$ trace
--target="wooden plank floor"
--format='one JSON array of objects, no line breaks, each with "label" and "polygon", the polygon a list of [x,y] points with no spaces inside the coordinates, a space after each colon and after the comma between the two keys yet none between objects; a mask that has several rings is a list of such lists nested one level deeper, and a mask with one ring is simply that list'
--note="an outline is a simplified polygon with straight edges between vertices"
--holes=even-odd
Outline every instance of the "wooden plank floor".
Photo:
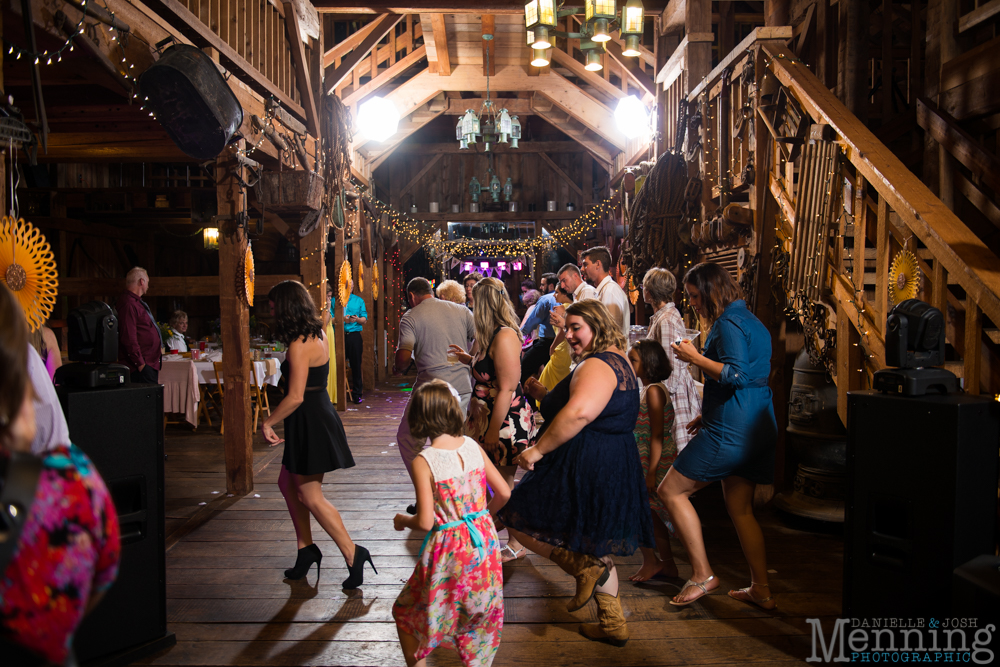
[{"label": "wooden plank floor", "polygon": [[[140,663],[154,665],[404,665],[391,615],[391,606],[411,571],[424,534],[393,531],[392,517],[414,499],[413,490],[395,446],[395,434],[407,397],[399,380],[379,387],[342,416],[357,467],[327,475],[323,491],[340,512],[355,541],[371,550],[379,575],[367,570],[364,588],[347,594],[339,584],[348,575],[337,548],[314,520],[313,535],[325,555],[320,579],[313,568],[306,581],[284,582],[282,571],[295,562],[295,535],[277,485],[282,447],[271,448],[255,435],[255,491],[244,498],[226,497],[221,437],[215,429],[168,426],[166,477],[168,542],[167,565],[168,624],[177,637],[177,645]],[[638,586],[624,580],[641,564],[641,555],[618,559],[622,598],[633,639],[622,649],[587,641],[577,633],[578,623],[596,620],[594,604],[572,615],[564,610],[564,601],[573,592],[573,580],[548,561],[533,555],[504,567],[505,627],[495,665],[601,665],[632,666],[754,663],[772,665],[799,663],[811,652],[808,618],[822,618],[826,628],[840,612],[842,544],[838,531],[817,532],[815,525],[794,525],[764,509],[760,514],[767,541],[773,589],[779,600],[779,612],[770,614],[728,598],[722,591],[748,585],[749,577],[735,533],[724,510],[718,484],[696,497],[712,562],[722,583],[720,592],[683,609],[667,604],[683,580]],[[455,654],[439,649],[427,661],[432,665],[460,665]],[[691,571],[675,541],[682,578]]]}]

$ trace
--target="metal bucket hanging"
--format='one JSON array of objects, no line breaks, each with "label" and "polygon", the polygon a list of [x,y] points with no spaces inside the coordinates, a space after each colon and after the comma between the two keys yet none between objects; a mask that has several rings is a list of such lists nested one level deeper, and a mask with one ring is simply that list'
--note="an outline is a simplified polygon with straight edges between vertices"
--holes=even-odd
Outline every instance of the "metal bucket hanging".
[{"label": "metal bucket hanging", "polygon": [[216,158],[228,144],[243,123],[243,111],[236,97],[212,60],[202,51],[194,46],[181,44],[169,47],[160,59],[145,71],[140,78],[141,94],[148,99],[145,103],[153,112],[175,144],[188,156],[201,160]]}]

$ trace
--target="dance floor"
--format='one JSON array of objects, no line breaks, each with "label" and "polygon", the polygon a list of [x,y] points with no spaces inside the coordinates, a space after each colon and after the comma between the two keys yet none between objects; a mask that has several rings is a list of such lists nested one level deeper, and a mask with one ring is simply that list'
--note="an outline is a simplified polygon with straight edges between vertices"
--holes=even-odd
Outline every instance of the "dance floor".
[{"label": "dance floor", "polygon": [[[327,475],[323,491],[340,512],[354,540],[370,549],[379,574],[366,571],[364,588],[348,593],[339,586],[348,573],[334,543],[313,520],[313,535],[325,555],[319,581],[314,567],[305,581],[285,582],[281,571],[295,563],[295,534],[277,485],[282,447],[269,448],[258,433],[254,446],[255,490],[246,497],[226,497],[222,441],[217,428],[169,426],[166,439],[167,603],[169,629],[176,633],[177,645],[138,663],[154,665],[271,665],[404,666],[391,613],[392,603],[411,572],[424,533],[394,532],[391,519],[415,497],[394,443],[396,430],[407,396],[398,380],[380,386],[342,416],[357,467]],[[826,629],[840,612],[842,540],[838,532],[788,520],[766,509],[759,512],[767,541],[772,587],[780,608],[771,614],[726,597],[724,590],[749,585],[749,574],[716,484],[696,496],[710,558],[723,585],[715,593],[683,609],[667,604],[683,580],[636,585],[625,580],[641,564],[641,554],[618,560],[621,591],[632,639],[624,649],[588,641],[577,633],[578,623],[597,620],[594,603],[571,615],[563,606],[573,591],[573,580],[549,561],[533,555],[505,566],[505,626],[495,666],[632,666],[757,663],[771,665],[801,663],[811,652],[809,618],[821,618]],[[440,648],[428,658],[429,665],[459,665],[456,654]],[[674,541],[682,578],[691,573],[684,554]]]}]

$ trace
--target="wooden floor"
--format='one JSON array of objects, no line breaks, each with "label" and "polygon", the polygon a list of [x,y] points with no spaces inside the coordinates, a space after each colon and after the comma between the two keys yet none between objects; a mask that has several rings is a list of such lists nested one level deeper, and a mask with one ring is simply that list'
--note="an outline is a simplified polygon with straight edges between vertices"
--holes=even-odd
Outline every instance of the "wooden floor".
[{"label": "wooden floor", "polygon": [[[354,540],[370,549],[380,574],[366,573],[365,587],[348,595],[339,584],[348,575],[335,544],[313,521],[314,536],[325,556],[319,581],[313,568],[305,582],[284,581],[282,571],[294,563],[296,547],[293,529],[277,486],[282,447],[270,448],[258,436],[255,445],[255,491],[243,498],[226,497],[222,443],[216,429],[168,426],[166,475],[168,622],[178,645],[141,662],[145,665],[404,665],[390,608],[414,565],[423,534],[393,531],[392,517],[414,499],[413,491],[395,446],[396,429],[407,398],[399,381],[380,386],[342,416],[357,467],[326,476],[325,494],[340,511]],[[545,559],[533,555],[504,567],[505,627],[495,665],[602,665],[631,666],[756,663],[769,665],[799,663],[811,652],[808,618],[820,617],[827,628],[840,610],[842,541],[837,531],[816,532],[816,526],[796,526],[767,510],[761,512],[770,560],[772,588],[779,601],[779,612],[770,614],[728,598],[722,591],[749,584],[749,576],[733,529],[726,516],[717,484],[696,497],[713,566],[722,583],[720,592],[683,609],[667,604],[682,581],[637,586],[623,580],[641,563],[641,555],[618,559],[622,596],[632,638],[624,649],[588,641],[576,633],[579,622],[596,620],[594,603],[574,614],[566,613],[563,603],[573,590],[573,580]],[[440,648],[427,661],[433,665],[460,665],[455,655]],[[682,577],[691,572],[675,540]]]}]

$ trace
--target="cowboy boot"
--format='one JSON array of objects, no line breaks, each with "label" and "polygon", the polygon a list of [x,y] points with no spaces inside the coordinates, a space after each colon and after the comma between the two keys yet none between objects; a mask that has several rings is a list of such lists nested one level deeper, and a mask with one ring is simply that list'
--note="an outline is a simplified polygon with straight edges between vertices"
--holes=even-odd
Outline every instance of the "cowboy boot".
[{"label": "cowboy boot", "polygon": [[593,624],[581,624],[579,630],[580,634],[593,641],[602,641],[617,647],[624,647],[630,637],[623,611],[618,597],[598,592],[595,597],[598,608],[598,617],[599,623]]},{"label": "cowboy boot", "polygon": [[552,550],[550,559],[567,573],[575,577],[577,585],[575,596],[567,604],[567,611],[575,612],[587,604],[593,596],[596,587],[604,584],[610,576],[610,572],[606,564],[592,555],[573,552],[557,547]]}]

